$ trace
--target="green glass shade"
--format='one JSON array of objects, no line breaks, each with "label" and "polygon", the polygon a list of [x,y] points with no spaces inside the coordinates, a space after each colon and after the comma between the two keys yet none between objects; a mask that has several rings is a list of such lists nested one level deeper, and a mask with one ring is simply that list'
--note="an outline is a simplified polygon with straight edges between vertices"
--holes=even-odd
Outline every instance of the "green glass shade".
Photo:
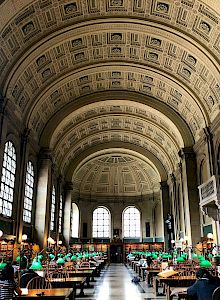
[{"label": "green glass shade", "polygon": [[72,255],[71,260],[73,261],[77,260],[77,256],[76,255]]},{"label": "green glass shade", "polygon": [[55,257],[55,255],[51,253],[50,255],[49,253],[49,258],[52,259],[56,258]]},{"label": "green glass shade", "polygon": [[193,253],[192,256],[192,258],[197,258],[198,257],[196,253]]},{"label": "green glass shade", "polygon": [[7,264],[6,263],[2,261],[0,264],[0,270],[4,269]]},{"label": "green glass shade", "polygon": [[203,255],[199,255],[198,257],[200,261],[206,260],[205,259]]},{"label": "green glass shade", "polygon": [[207,268],[208,268],[212,267],[212,263],[211,265],[210,261],[206,260],[202,260],[200,264],[200,267]]},{"label": "green glass shade", "polygon": [[39,259],[38,262],[36,258],[34,258],[34,259],[30,268],[30,269],[37,270],[42,270],[43,268]]},{"label": "green glass shade", "polygon": [[168,259],[172,259],[172,255],[170,254],[168,254]]},{"label": "green glass shade", "polygon": [[38,258],[40,261],[43,257],[43,255],[41,254],[40,255],[39,253]]},{"label": "green glass shade", "polygon": [[213,256],[210,252],[208,255],[209,258],[212,258]]},{"label": "green glass shade", "polygon": [[20,256],[17,256],[16,259],[16,261],[20,261]]},{"label": "green glass shade", "polygon": [[177,258],[176,261],[180,263],[181,262],[185,262],[185,261],[184,257],[181,256]]},{"label": "green glass shade", "polygon": [[65,260],[61,257],[59,258],[58,258],[57,262],[56,260],[57,264],[64,264],[65,262]]}]

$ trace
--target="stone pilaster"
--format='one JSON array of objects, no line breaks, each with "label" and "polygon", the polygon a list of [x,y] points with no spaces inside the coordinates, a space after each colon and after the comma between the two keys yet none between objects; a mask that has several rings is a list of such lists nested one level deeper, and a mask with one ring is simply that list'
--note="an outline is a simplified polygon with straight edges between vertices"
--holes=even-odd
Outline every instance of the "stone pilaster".
[{"label": "stone pilaster", "polygon": [[210,175],[211,176],[215,174],[215,156],[214,152],[213,137],[212,132],[211,134],[210,129],[211,128],[207,127],[205,129],[204,127],[205,139],[205,140],[207,144],[207,149],[209,161]]},{"label": "stone pilaster", "polygon": [[64,194],[65,198],[64,203],[64,214],[63,231],[63,235],[66,245],[68,246],[70,241],[71,225],[71,212],[72,194],[73,186],[72,182],[67,182],[64,187]]},{"label": "stone pilaster", "polygon": [[26,176],[28,157],[28,140],[30,132],[30,130],[26,128],[23,133],[21,137],[21,149],[20,153],[21,157],[20,162],[20,167],[19,172],[20,172],[19,177],[19,181],[18,202],[17,211],[16,218],[17,216],[16,223],[16,242],[21,243],[22,241],[23,221],[23,216],[24,200],[25,192]]},{"label": "stone pilaster", "polygon": [[37,235],[37,239],[39,244],[41,248],[47,246],[47,239],[49,235],[50,223],[50,213],[51,185],[52,161],[51,150],[47,148],[40,151],[39,157],[39,166],[37,192],[36,207],[35,222],[35,226]]},{"label": "stone pilaster", "polygon": [[164,235],[164,241],[165,249],[167,249],[169,248],[168,241],[168,233],[166,229],[165,222],[166,216],[167,218],[168,213],[170,213],[169,192],[169,187],[166,181],[161,181],[163,182],[160,182],[161,195],[162,201],[161,200],[162,208],[162,213],[163,223],[164,229],[163,227]]},{"label": "stone pilaster", "polygon": [[199,197],[197,185],[197,170],[196,157],[194,152],[192,148],[183,148],[179,153],[180,158],[181,156],[182,172],[183,194],[184,203],[185,221],[185,228],[186,232],[185,233],[188,237],[188,241],[189,245],[195,245],[200,239],[200,217],[199,213],[200,209],[199,208]]}]

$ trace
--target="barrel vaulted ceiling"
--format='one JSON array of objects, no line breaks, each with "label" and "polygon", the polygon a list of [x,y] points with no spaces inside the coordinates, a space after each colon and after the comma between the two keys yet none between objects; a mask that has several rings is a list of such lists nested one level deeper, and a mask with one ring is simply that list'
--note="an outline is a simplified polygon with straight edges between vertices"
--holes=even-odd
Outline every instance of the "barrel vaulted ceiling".
[{"label": "barrel vaulted ceiling", "polygon": [[[204,127],[209,126],[219,113],[220,89],[219,63],[220,51],[220,6],[218,1],[176,0],[43,0],[36,1],[24,0],[0,0],[0,87],[2,93],[17,116],[31,132],[41,147],[51,148],[57,165],[64,177],[79,183],[83,190],[99,193],[112,193],[114,189],[110,174],[116,170],[122,175],[129,173],[126,178],[130,178],[130,188],[123,182],[124,187],[118,188],[118,193],[147,193],[155,188],[155,182],[163,180],[177,168],[179,150],[184,147],[191,147],[200,137]],[[92,170],[99,170],[99,175],[91,182],[96,183],[92,188],[88,178],[93,178]],[[143,183],[136,174],[142,174],[144,178]],[[127,164],[125,173],[122,165]]]}]

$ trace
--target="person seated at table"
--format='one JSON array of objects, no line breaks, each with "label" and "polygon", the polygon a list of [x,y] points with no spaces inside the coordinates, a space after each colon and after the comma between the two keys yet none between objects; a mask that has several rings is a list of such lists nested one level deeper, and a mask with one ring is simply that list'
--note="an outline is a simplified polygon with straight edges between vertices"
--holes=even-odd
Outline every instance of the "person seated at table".
[{"label": "person seated at table", "polygon": [[21,288],[26,288],[26,287],[28,283],[31,279],[39,276],[34,270],[29,267],[31,267],[31,263],[26,269],[21,272],[20,285]]},{"label": "person seated at table", "polygon": [[1,273],[0,284],[0,300],[12,300],[15,293],[16,292],[19,296],[21,293],[21,292],[17,284],[14,279],[14,268],[10,265],[7,264],[4,268]]},{"label": "person seated at table", "polygon": [[220,286],[220,282],[218,278],[212,276],[207,269],[199,269],[196,273],[196,277],[197,279],[195,283],[187,289],[187,295],[191,297],[196,300],[205,300],[212,299],[212,295],[214,290],[219,286]]}]

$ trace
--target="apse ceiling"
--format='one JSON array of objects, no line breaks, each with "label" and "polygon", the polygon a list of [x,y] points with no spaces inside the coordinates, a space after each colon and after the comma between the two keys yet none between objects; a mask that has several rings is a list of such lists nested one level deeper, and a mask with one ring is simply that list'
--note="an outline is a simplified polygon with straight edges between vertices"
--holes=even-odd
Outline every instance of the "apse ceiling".
[{"label": "apse ceiling", "polygon": [[[8,99],[8,104],[14,111],[16,115],[31,131],[32,136],[38,141],[40,146],[50,148],[60,171],[63,175],[80,182],[81,174],[87,174],[87,170],[98,168],[105,178],[110,178],[110,171],[105,171],[105,163],[112,157],[118,157],[117,149],[105,156],[102,151],[119,147],[124,149],[121,159],[131,160],[127,167],[130,178],[140,188],[140,182],[132,169],[135,164],[141,174],[147,174],[144,183],[145,190],[154,189],[154,179],[160,180],[174,171],[179,161],[178,154],[181,148],[190,147],[200,138],[204,127],[209,126],[219,112],[220,90],[219,65],[220,50],[219,1],[175,0],[46,0],[35,1],[25,0],[15,1],[1,1],[0,12],[0,85],[3,96]],[[142,168],[136,157],[140,152],[154,164],[150,168],[148,163]],[[101,154],[78,169],[78,165],[87,157],[94,154],[94,151]],[[123,173],[118,158],[118,167],[110,163],[108,169]],[[94,188],[86,180],[81,186],[83,191]],[[105,179],[96,177],[97,188]],[[107,190],[113,192],[113,183],[109,181]],[[157,178],[153,175],[152,167],[157,173]]]}]

